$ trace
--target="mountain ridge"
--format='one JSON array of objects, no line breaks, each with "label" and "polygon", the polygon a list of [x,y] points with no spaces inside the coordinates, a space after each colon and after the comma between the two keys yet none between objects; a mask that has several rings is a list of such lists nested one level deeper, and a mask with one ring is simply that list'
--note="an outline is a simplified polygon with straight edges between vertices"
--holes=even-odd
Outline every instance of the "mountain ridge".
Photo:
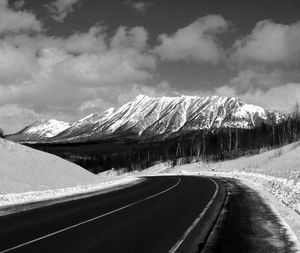
[{"label": "mountain ridge", "polygon": [[45,139],[51,142],[79,142],[127,137],[143,140],[160,136],[164,139],[175,133],[206,129],[212,130],[222,128],[240,128],[247,129],[255,127],[263,122],[269,124],[273,122],[278,123],[286,117],[278,112],[266,110],[258,106],[245,103],[239,99],[233,97],[217,96],[206,97],[192,96],[164,97],[154,98],[143,95],[138,95],[135,99],[125,104],[118,108],[110,108],[101,113],[95,113],[81,119],[56,134],[56,135]]}]

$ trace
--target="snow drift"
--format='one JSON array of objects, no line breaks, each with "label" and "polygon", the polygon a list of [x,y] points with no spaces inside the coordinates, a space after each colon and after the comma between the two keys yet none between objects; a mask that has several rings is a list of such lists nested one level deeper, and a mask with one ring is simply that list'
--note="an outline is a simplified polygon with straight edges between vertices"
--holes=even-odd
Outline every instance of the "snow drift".
[{"label": "snow drift", "polygon": [[28,147],[6,140],[0,139],[0,194],[14,193],[32,191],[37,191],[60,188],[73,187],[80,185],[85,185],[92,184],[97,182],[97,177],[88,171],[76,165],[58,157],[50,154],[32,149]]}]

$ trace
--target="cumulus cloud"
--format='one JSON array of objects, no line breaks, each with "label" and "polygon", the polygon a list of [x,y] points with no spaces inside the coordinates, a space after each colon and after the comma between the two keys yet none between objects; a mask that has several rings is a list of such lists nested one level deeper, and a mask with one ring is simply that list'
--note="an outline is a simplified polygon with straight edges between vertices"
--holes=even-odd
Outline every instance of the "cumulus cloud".
[{"label": "cumulus cloud", "polygon": [[7,33],[14,33],[25,32],[40,31],[42,28],[42,24],[36,19],[35,15],[27,11],[16,11],[9,8],[8,4],[8,0],[0,0],[0,34]]},{"label": "cumulus cloud", "polygon": [[[73,122],[90,113],[104,110],[112,106],[118,106],[131,100],[141,93],[151,96],[178,95],[182,94],[209,95],[219,94],[239,97],[247,102],[254,103],[273,109],[290,110],[300,96],[298,80],[291,80],[282,68],[276,65],[270,68],[260,64],[252,65],[240,65],[236,77],[232,78],[227,84],[214,90],[185,91],[183,87],[174,89],[171,84],[166,81],[159,82],[159,76],[154,73],[159,59],[171,61],[187,61],[197,63],[216,63],[222,59],[224,52],[217,35],[226,30],[229,24],[223,17],[216,15],[210,15],[199,19],[171,35],[163,34],[159,36],[158,45],[150,50],[148,43],[148,33],[144,27],[129,27],[121,26],[114,31],[107,31],[104,27],[96,25],[84,32],[75,32],[67,37],[56,37],[47,35],[42,28],[42,24],[30,12],[22,11],[24,7],[21,0],[19,7],[9,8],[6,0],[0,0],[0,117],[1,126],[12,132],[37,119],[44,118],[54,118],[65,121]],[[284,60],[289,63],[295,63],[299,54],[297,40],[298,36],[297,23],[292,25],[277,25],[268,21],[257,26],[248,37],[236,42],[231,57],[236,62],[267,62],[278,63]],[[267,41],[268,36],[259,35],[270,28],[273,32],[275,37],[280,41],[279,30],[284,29],[286,38],[291,43],[291,47],[283,46],[285,42],[280,42],[277,49],[268,48],[265,54],[260,41],[261,36]],[[56,1],[51,4],[56,8],[52,15],[60,15],[57,20],[63,20],[79,1]],[[283,49],[289,52],[280,52],[276,55],[270,56],[270,52]],[[8,19],[2,21],[6,14]],[[252,56],[250,50],[254,50]],[[291,69],[290,65],[285,68]]]},{"label": "cumulus cloud", "polygon": [[290,82],[289,72],[278,68],[273,69],[258,67],[249,67],[239,71],[236,76],[230,79],[227,84],[217,88],[213,91],[217,94],[232,97],[237,97],[246,102],[259,105],[267,109],[280,111],[286,113],[290,113],[294,108],[295,104],[300,102],[300,82]]},{"label": "cumulus cloud", "polygon": [[17,48],[5,41],[0,41],[0,85],[17,84],[31,78],[31,73],[37,69],[38,67],[35,61],[35,57],[32,52],[23,48]]},{"label": "cumulus cloud", "polygon": [[259,89],[249,90],[243,93],[238,93],[233,86],[225,85],[216,89],[215,92],[220,95],[233,97],[237,97],[245,102],[255,104],[267,109],[279,111],[285,113],[291,113],[294,109],[297,102],[299,103],[300,93],[300,83],[289,83],[274,87],[267,90],[263,90]]},{"label": "cumulus cloud", "polygon": [[231,57],[232,60],[240,64],[247,63],[266,63],[277,64],[275,63],[285,64],[298,63],[300,60],[300,21],[290,25],[277,24],[269,20],[265,20],[257,23],[255,27],[249,35],[241,39],[236,41],[233,50]]},{"label": "cumulus cloud", "polygon": [[281,70],[277,68],[272,70],[268,70],[263,68],[259,68],[255,67],[257,68],[247,68],[243,69],[238,72],[237,76],[231,79],[228,84],[233,87],[239,92],[241,93],[250,90],[261,89],[265,90],[273,87],[281,85],[285,80],[285,75],[282,70]]},{"label": "cumulus cloud", "polygon": [[74,11],[74,6],[80,2],[82,0],[57,0],[47,5],[46,6],[50,12],[53,19],[58,22],[63,22],[63,21],[69,14],[70,13]]},{"label": "cumulus cloud", "polygon": [[5,36],[5,40],[16,47],[20,47],[27,48],[33,51],[38,51],[44,48],[54,47],[57,48],[62,49],[68,53],[76,55],[84,53],[99,53],[104,52],[108,49],[107,44],[105,41],[107,36],[102,26],[91,26],[87,32],[75,32],[70,36],[65,38],[59,37],[53,37],[47,36],[43,34],[38,34],[35,36],[29,36],[26,34],[9,35]]},{"label": "cumulus cloud", "polygon": [[142,14],[145,14],[146,10],[153,4],[151,2],[133,1],[126,1],[125,4],[129,6],[132,9]]},{"label": "cumulus cloud", "polygon": [[229,53],[229,62],[234,64],[238,71],[237,75],[233,78],[225,85],[216,89],[217,94],[238,97],[248,102],[256,104],[266,108],[286,112],[291,112],[295,105],[295,103],[300,101],[300,78],[298,70],[298,64],[300,60],[300,22],[289,24],[278,24],[269,20],[265,20],[257,23],[253,30],[246,36],[236,41]]},{"label": "cumulus cloud", "polygon": [[0,106],[0,116],[1,128],[5,130],[5,134],[13,133],[20,130],[24,127],[24,123],[29,124],[38,119],[38,115],[34,111],[30,109],[26,109],[22,108],[16,104],[6,104],[8,105]]},{"label": "cumulus cloud", "polygon": [[[0,107],[9,104],[17,104],[22,107],[32,110],[41,117],[53,115],[64,115],[63,120],[74,121],[84,113],[96,109],[104,108],[108,105],[118,103],[118,96],[129,91],[134,83],[144,82],[152,77],[152,73],[156,66],[156,57],[147,52],[147,31],[141,27],[134,27],[130,29],[126,27],[119,27],[111,37],[100,26],[93,26],[86,33],[78,32],[66,38],[56,37],[50,37],[43,34],[32,36],[24,34],[9,34],[0,41]],[[101,99],[105,102],[100,103]]]},{"label": "cumulus cloud", "polygon": [[96,99],[91,99],[86,101],[80,105],[79,110],[80,112],[84,112],[85,114],[89,114],[88,112],[94,113],[96,111],[102,111],[106,109],[114,106],[114,105],[105,101],[104,99],[100,98],[94,98]]},{"label": "cumulus cloud", "polygon": [[129,49],[124,51],[112,50],[104,54],[98,55],[91,55],[85,54],[67,59],[56,66],[55,71],[56,75],[60,75],[64,80],[68,80],[74,84],[82,85],[82,83],[95,86],[104,85],[125,84],[134,81],[141,81],[150,78],[151,76],[147,69],[151,69],[155,67],[155,62],[151,56],[143,55],[133,49]]},{"label": "cumulus cloud", "polygon": [[222,32],[227,28],[229,24],[222,16],[216,15],[208,15],[197,20],[185,27],[170,35],[162,34],[158,36],[159,45],[155,47],[154,52],[164,60],[177,61],[182,60],[186,61],[215,63],[219,61],[222,57],[223,52],[219,41],[216,35]]},{"label": "cumulus cloud", "polygon": [[21,9],[25,4],[25,0],[19,0],[14,3],[14,7],[17,9]]},{"label": "cumulus cloud", "polygon": [[123,26],[120,26],[117,30],[113,38],[111,40],[111,44],[110,42],[111,47],[116,48],[124,47],[127,48],[133,47],[134,48],[140,49],[140,50],[145,48],[147,44],[146,45],[148,38],[148,34],[144,27],[135,27],[131,29],[129,29]]}]

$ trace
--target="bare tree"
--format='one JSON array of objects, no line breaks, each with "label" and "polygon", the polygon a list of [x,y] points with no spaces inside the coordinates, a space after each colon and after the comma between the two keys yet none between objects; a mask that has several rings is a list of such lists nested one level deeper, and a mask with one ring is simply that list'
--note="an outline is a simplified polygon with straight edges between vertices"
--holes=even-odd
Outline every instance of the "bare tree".
[{"label": "bare tree", "polygon": [[231,128],[229,128],[229,147],[228,148],[230,154],[232,147],[232,137]]},{"label": "bare tree", "polygon": [[295,119],[293,126],[294,124],[293,129],[293,141],[296,141],[297,139],[298,127],[298,123],[300,120],[300,113],[299,106],[298,102],[296,102],[293,114],[294,121]]},{"label": "bare tree", "polygon": [[300,117],[300,111],[298,102],[296,102],[293,114],[293,116],[295,119],[299,119]]},{"label": "bare tree", "polygon": [[238,148],[239,143],[238,142],[238,130],[236,127],[235,134],[235,150],[239,149]]}]

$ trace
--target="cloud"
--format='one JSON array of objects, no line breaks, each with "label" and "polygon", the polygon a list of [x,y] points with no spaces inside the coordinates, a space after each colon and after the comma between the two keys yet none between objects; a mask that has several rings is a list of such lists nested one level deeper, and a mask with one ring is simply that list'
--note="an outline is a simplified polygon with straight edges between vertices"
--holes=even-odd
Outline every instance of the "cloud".
[{"label": "cloud", "polygon": [[26,34],[9,35],[5,36],[4,40],[16,47],[25,47],[33,51],[38,51],[44,48],[53,47],[61,49],[71,54],[78,55],[84,53],[100,53],[108,50],[106,40],[108,40],[107,35],[103,27],[99,26],[91,26],[87,32],[75,32],[68,37],[55,37],[47,36],[44,34],[38,34],[34,36],[29,36]]},{"label": "cloud", "polygon": [[20,130],[25,127],[24,123],[29,124],[38,119],[38,116],[33,110],[27,109],[22,108],[15,104],[6,104],[8,105],[0,106],[0,121],[1,123],[0,128],[5,130],[5,134],[13,133]]},{"label": "cloud", "polygon": [[300,83],[288,83],[279,86],[273,87],[265,91],[260,89],[253,90],[249,90],[244,93],[239,93],[232,87],[228,85],[225,85],[216,89],[215,92],[220,95],[240,98],[244,102],[255,104],[267,109],[279,111],[285,113],[290,113],[295,109],[295,104],[300,102]]},{"label": "cloud", "polygon": [[127,5],[132,9],[142,14],[145,14],[146,10],[153,4],[151,2],[147,2],[137,1],[138,2],[132,1],[127,1],[126,0],[125,5]]},{"label": "cloud", "polygon": [[213,93],[226,96],[239,98],[245,102],[255,104],[270,110],[276,110],[285,113],[290,113],[294,108],[296,102],[300,103],[300,80],[298,76],[298,82],[291,82],[289,71],[278,68],[264,68],[260,66],[253,67],[253,66],[248,67],[239,71],[236,76],[232,78],[224,85],[215,89]]},{"label": "cloud", "polygon": [[101,55],[93,55],[85,54],[78,56],[69,58],[59,64],[56,65],[55,69],[55,73],[64,79],[75,84],[81,85],[83,84],[95,86],[104,85],[125,84],[134,81],[142,81],[151,77],[151,74],[147,70],[155,68],[155,60],[150,56],[141,54],[134,49],[128,49],[123,51],[115,50],[114,49]]},{"label": "cloud", "polygon": [[259,105],[268,109],[289,113],[293,110],[296,103],[300,101],[300,77],[298,69],[298,64],[300,60],[300,21],[289,25],[285,24],[278,24],[268,20],[258,22],[250,34],[236,41],[229,53],[229,62],[234,64],[238,71],[237,75],[233,78],[229,80],[227,84],[216,89],[216,94],[238,97],[247,102]]},{"label": "cloud", "polygon": [[31,73],[35,71],[38,67],[35,61],[35,57],[32,52],[23,48],[17,48],[5,41],[0,41],[0,85],[18,84],[23,81],[31,78]]},{"label": "cloud", "polygon": [[7,33],[31,32],[34,31],[41,31],[42,27],[42,24],[36,19],[35,15],[27,11],[15,11],[9,8],[8,5],[8,0],[0,0],[0,34]]},{"label": "cloud", "polygon": [[285,82],[285,75],[282,70],[277,68],[272,70],[264,69],[265,68],[251,67],[240,70],[237,75],[237,76],[233,78],[228,82],[229,86],[231,86],[235,88],[237,92],[241,93],[249,90],[262,89],[264,90],[269,89],[272,87],[278,86]]},{"label": "cloud", "polygon": [[117,30],[110,43],[111,47],[115,48],[119,48],[123,47],[128,48],[133,47],[141,50],[146,48],[148,38],[148,34],[144,27],[136,27],[129,29],[123,26],[120,26]]},{"label": "cloud", "polygon": [[21,9],[25,4],[25,0],[19,0],[14,3],[14,7],[17,9]]},{"label": "cloud", "polygon": [[216,36],[218,34],[225,31],[229,24],[222,16],[216,15],[208,15],[197,20],[185,27],[180,29],[172,35],[162,34],[158,36],[159,45],[155,47],[154,52],[164,60],[177,61],[182,60],[187,61],[191,61],[199,63],[205,62],[212,63],[218,62],[222,57],[223,52],[219,41]]},{"label": "cloud", "polygon": [[72,12],[74,11],[74,6],[80,2],[82,0],[57,0],[47,5],[46,6],[50,12],[53,19],[58,22],[63,22],[66,17]]},{"label": "cloud", "polygon": [[[72,122],[87,113],[114,104],[118,104],[118,97],[123,93],[130,92],[134,84],[150,80],[156,67],[156,57],[148,52],[147,40],[148,34],[144,28],[140,27],[127,28],[123,27],[118,28],[113,35],[109,36],[103,28],[98,26],[93,26],[85,33],[77,32],[66,38],[48,36],[41,34],[31,36],[24,34],[11,34],[4,36],[0,43],[0,107],[9,104],[16,104],[25,109],[31,110],[41,117],[52,117]],[[102,104],[98,101],[104,100]],[[21,116],[20,120],[24,120]]]},{"label": "cloud", "polygon": [[231,60],[239,64],[252,63],[286,64],[299,63],[300,59],[300,21],[290,25],[277,24],[268,20],[258,22],[250,34],[243,38],[235,42],[231,56]]},{"label": "cloud", "polygon": [[96,98],[94,99],[88,100],[81,104],[78,111],[83,112],[86,114],[90,114],[87,112],[93,113],[96,111],[103,111],[108,108],[111,107],[113,107],[113,104],[109,103],[107,103],[104,99],[100,98]]}]

